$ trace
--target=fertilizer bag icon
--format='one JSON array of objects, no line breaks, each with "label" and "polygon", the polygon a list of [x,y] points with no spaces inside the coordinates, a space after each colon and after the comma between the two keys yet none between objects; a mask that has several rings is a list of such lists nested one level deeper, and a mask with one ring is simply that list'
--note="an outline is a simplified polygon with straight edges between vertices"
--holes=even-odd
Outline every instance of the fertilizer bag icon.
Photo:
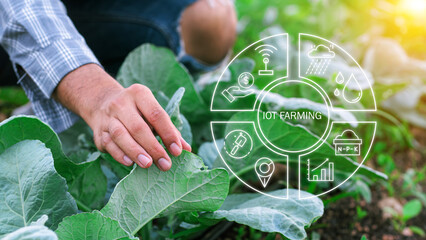
[{"label": "fertilizer bag icon", "polygon": [[360,156],[361,147],[362,141],[355,133],[354,131],[350,130],[346,130],[341,134],[339,135],[334,138],[333,142],[335,146],[335,155],[338,156]]}]

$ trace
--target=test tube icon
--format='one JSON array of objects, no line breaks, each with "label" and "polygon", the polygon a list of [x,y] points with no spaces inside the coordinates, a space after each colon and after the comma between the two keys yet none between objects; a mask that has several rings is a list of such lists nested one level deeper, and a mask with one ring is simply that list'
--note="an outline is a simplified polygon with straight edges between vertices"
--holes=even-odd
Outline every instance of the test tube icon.
[{"label": "test tube icon", "polygon": [[231,155],[235,155],[240,148],[244,146],[247,141],[247,138],[242,134],[244,133],[240,132],[237,138],[234,142],[234,146],[231,151]]}]

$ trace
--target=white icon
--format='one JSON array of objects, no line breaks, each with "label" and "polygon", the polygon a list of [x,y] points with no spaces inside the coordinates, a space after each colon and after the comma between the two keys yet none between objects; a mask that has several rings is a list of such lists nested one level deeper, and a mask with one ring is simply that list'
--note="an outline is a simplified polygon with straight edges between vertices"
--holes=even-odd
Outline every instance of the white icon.
[{"label": "white icon", "polygon": [[343,84],[344,82],[344,78],[342,73],[340,72],[339,72],[336,77],[336,79],[335,79],[338,84]]},{"label": "white icon", "polygon": [[325,164],[325,163],[329,161],[328,157],[327,159],[315,168],[311,170],[310,167],[310,159],[308,159],[308,181],[319,182],[327,182],[334,181],[334,164],[333,162],[329,162],[328,165],[328,169],[327,167],[323,168],[320,169],[320,173],[318,174],[314,174],[310,173],[313,172],[317,170]]},{"label": "white icon", "polygon": [[227,154],[231,157],[236,159],[240,159],[246,157],[251,151],[253,147],[253,143],[252,139],[248,133],[242,130],[234,130],[230,132],[225,136],[225,150]]},{"label": "white icon", "polygon": [[354,131],[348,129],[342,132],[342,134],[335,137],[333,141],[333,142],[335,146],[335,155],[338,156],[360,156],[361,147],[362,143],[362,139],[361,139],[356,135]]},{"label": "white icon", "polygon": [[275,167],[274,163],[271,159],[264,157],[257,160],[255,166],[255,171],[264,188],[266,187],[275,169]]},{"label": "white icon", "polygon": [[[351,74],[349,78],[349,79],[344,86],[343,91],[343,99],[349,103],[357,103],[362,97],[363,92],[361,87],[359,83],[356,79],[354,75],[355,74]],[[342,73],[340,72],[339,72],[335,80],[337,84],[343,84],[345,80]],[[339,89],[337,87],[334,92],[334,96],[338,96],[341,94]],[[350,85],[352,90],[353,89],[357,91],[357,92],[354,96],[350,91],[349,87]]]},{"label": "white icon", "polygon": [[268,66],[270,54],[273,54],[277,49],[277,48],[273,46],[268,44],[264,44],[257,47],[256,46],[255,50],[261,49],[258,51],[261,55],[262,53],[263,60],[264,66],[265,64],[265,69],[261,70],[258,71],[258,74],[261,75],[272,75],[274,74],[274,70],[268,69]]},{"label": "white icon", "polygon": [[334,52],[328,47],[324,45],[320,44],[308,52],[308,56],[311,60],[311,62],[305,74],[324,74],[328,67],[331,61],[331,59],[335,57],[335,52]]},{"label": "white icon", "polygon": [[231,103],[237,99],[238,98],[242,98],[246,97],[251,94],[254,93],[254,90],[249,88],[254,85],[254,78],[251,73],[247,72],[243,72],[245,73],[240,74],[238,78],[238,85],[240,86],[232,86],[222,91],[222,95]]}]

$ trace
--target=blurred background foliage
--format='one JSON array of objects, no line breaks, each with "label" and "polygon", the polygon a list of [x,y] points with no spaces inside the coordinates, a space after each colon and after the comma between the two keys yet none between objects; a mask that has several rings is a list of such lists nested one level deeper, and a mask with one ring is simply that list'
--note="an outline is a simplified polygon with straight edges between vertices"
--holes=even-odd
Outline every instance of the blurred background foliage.
[{"label": "blurred background foliage", "polygon": [[236,7],[239,18],[239,29],[240,35],[235,46],[235,51],[239,52],[249,44],[259,39],[259,32],[272,25],[279,25],[294,38],[301,32],[322,36],[333,41],[342,43],[361,41],[360,37],[388,37],[397,41],[411,56],[422,59],[426,59],[426,13],[426,1],[421,0],[298,0],[236,0]]},{"label": "blurred background foliage", "polygon": [[[395,125],[404,125],[399,120],[406,121],[422,129],[426,129],[426,0],[278,0],[235,0],[239,20],[238,27],[238,36],[234,49],[234,53],[238,53],[250,44],[265,36],[285,32],[289,33],[291,42],[296,46],[299,33],[310,33],[331,40],[349,52],[360,64],[367,71],[371,73],[375,95],[379,108],[387,112],[378,111],[385,121],[391,121]],[[364,107],[369,103],[363,102]]]}]

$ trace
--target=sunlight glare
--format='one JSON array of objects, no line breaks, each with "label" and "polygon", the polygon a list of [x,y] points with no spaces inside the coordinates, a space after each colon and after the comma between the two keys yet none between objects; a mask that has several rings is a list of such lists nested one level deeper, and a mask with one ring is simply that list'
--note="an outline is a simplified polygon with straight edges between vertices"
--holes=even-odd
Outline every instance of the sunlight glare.
[{"label": "sunlight glare", "polygon": [[426,10],[426,0],[402,0],[401,5],[402,8],[405,12],[413,14],[424,14],[424,13]]}]

